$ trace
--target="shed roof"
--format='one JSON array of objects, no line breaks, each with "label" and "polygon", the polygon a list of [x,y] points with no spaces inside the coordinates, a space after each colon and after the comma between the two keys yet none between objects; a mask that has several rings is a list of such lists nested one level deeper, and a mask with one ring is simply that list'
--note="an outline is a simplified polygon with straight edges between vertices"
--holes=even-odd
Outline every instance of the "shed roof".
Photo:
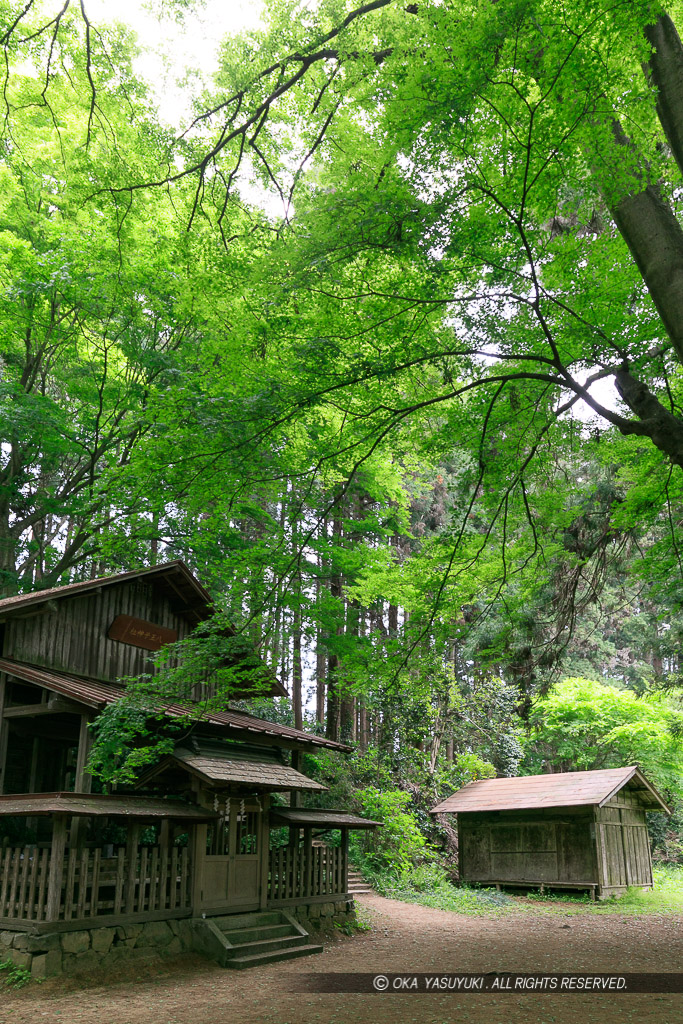
[{"label": "shed roof", "polygon": [[628,783],[638,791],[646,807],[669,812],[668,805],[635,765],[621,768],[481,780],[469,783],[432,809],[430,813],[464,812],[510,810],[585,805],[603,805]]},{"label": "shed roof", "polygon": [[171,765],[179,764],[211,786],[216,787],[230,783],[247,785],[251,788],[273,791],[305,790],[310,791],[324,791],[327,787],[307,777],[290,766],[282,764],[274,755],[265,750],[246,750],[196,738],[191,747],[179,746],[140,779],[140,785],[145,785],[149,779]]},{"label": "shed roof", "polygon": [[128,818],[151,819],[168,818],[191,821],[208,821],[217,817],[216,813],[194,805],[186,804],[180,801],[125,794],[119,795],[84,794],[64,792],[9,795],[0,796],[0,815],[14,816],[63,814],[81,816],[120,816]]},{"label": "shed roof", "polygon": [[[0,670],[18,678],[58,693],[95,710],[99,710],[121,698],[126,691],[120,687],[83,678],[0,657]],[[219,727],[232,735],[267,736],[286,741],[341,750],[349,750],[346,745],[290,727],[258,718],[245,712],[228,709],[224,711],[205,712],[200,719],[207,724]],[[187,715],[187,709],[178,704],[167,704],[161,709],[166,715],[177,718]]]},{"label": "shed roof", "polygon": [[271,821],[277,823],[288,825],[308,826],[322,828],[340,828],[363,829],[375,828],[382,825],[382,823],[361,817],[342,810],[313,808],[292,808],[278,807],[271,809]]}]

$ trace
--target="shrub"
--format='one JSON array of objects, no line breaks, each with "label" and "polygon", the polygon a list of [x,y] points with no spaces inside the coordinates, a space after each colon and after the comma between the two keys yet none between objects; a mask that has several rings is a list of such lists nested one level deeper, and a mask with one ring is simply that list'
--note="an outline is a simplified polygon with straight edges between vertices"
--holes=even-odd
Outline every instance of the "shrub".
[{"label": "shrub", "polygon": [[431,851],[421,831],[415,814],[406,809],[411,800],[410,794],[400,790],[383,792],[371,786],[356,793],[363,812],[368,817],[382,822],[382,826],[373,831],[366,831],[361,840],[356,840],[356,846],[370,865],[379,868],[390,868],[400,872],[405,870],[422,858],[431,856]]}]

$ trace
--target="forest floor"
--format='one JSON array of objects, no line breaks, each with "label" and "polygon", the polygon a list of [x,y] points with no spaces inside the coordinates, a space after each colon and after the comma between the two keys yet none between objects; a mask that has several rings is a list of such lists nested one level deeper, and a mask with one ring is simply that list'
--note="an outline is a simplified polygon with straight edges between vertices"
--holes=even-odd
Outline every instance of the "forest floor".
[{"label": "forest floor", "polygon": [[358,898],[360,916],[372,926],[368,931],[327,942],[323,954],[243,972],[226,971],[193,955],[153,961],[82,978],[56,979],[0,995],[0,1024],[261,1024],[542,1024],[631,1024],[683,1024],[683,994],[523,993],[322,993],[303,989],[304,978],[332,973],[483,972],[680,972],[683,964],[683,916],[657,913],[643,916],[527,912],[497,916],[469,916],[369,895]]}]

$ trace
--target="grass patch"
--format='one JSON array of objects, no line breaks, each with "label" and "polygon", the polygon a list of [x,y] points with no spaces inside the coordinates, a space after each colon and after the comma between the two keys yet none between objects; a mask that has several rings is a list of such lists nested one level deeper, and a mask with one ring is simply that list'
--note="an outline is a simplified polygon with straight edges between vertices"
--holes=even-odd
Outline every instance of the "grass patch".
[{"label": "grass patch", "polygon": [[444,910],[472,915],[497,915],[514,910],[521,912],[530,909],[509,893],[491,888],[456,886],[449,881],[445,871],[436,865],[420,865],[400,874],[365,872],[365,876],[375,890],[382,896]]},{"label": "grass patch", "polygon": [[589,893],[566,891],[519,891],[465,886],[457,887],[450,882],[445,871],[436,865],[421,865],[401,873],[377,873],[365,868],[365,876],[375,890],[382,896],[467,915],[498,916],[511,913],[576,914],[607,915],[611,914],[634,915],[683,915],[683,867],[654,867],[654,890],[646,891],[630,887],[623,896],[593,902]]},{"label": "grass patch", "polygon": [[526,898],[544,910],[551,912],[589,913],[597,915],[613,914],[632,915],[668,915],[683,914],[683,867],[653,867],[654,886],[653,890],[642,890],[638,888],[629,888],[624,895],[593,903],[588,895],[557,892],[543,895],[529,893]]}]

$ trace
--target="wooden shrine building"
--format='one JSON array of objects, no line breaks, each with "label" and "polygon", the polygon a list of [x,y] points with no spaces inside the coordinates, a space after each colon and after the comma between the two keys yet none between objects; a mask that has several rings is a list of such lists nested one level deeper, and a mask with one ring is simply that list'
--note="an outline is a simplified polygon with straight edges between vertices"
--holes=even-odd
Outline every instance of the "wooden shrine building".
[{"label": "wooden shrine building", "polygon": [[654,810],[670,813],[665,801],[636,766],[612,769],[481,780],[470,783],[432,809],[431,814],[456,813],[458,818],[459,870],[461,881],[485,884],[587,889],[599,898],[622,893],[630,886],[652,888],[653,878],[645,811]]},{"label": "wooden shrine building", "polygon": [[[155,670],[148,654],[184,636],[211,614],[211,597],[181,561],[0,600],[0,956],[54,974],[79,957],[101,957],[118,946],[166,944],[169,950],[197,949],[227,966],[241,967],[320,950],[321,946],[308,940],[311,926],[353,913],[353,903],[348,891],[348,830],[377,824],[342,811],[305,809],[291,795],[318,792],[325,788],[300,772],[301,753],[323,748],[346,750],[345,745],[230,708],[206,713],[173,750],[139,777],[136,787],[118,788],[111,796],[95,792],[87,768],[92,720],[125,692],[120,679]],[[333,828],[342,834],[339,846],[313,843],[315,834],[329,834]],[[268,677],[271,697],[286,693],[276,679]],[[290,840],[271,849],[270,834]],[[165,705],[164,713],[173,719],[182,709]]]}]

